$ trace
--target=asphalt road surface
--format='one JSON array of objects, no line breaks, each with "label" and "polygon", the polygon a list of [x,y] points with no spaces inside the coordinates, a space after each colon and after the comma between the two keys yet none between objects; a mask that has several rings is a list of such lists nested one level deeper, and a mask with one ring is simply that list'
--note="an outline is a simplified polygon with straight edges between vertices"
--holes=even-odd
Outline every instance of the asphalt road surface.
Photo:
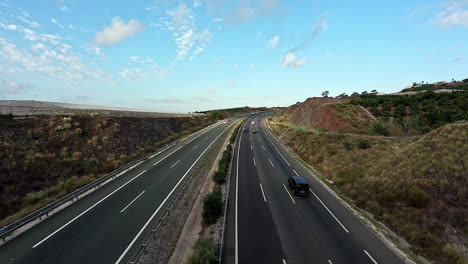
[{"label": "asphalt road surface", "polygon": [[55,263],[59,264],[88,263],[126,263],[154,223],[163,213],[177,191],[202,156],[224,131],[231,127],[234,121],[225,123],[220,122],[198,132],[182,140],[176,145],[163,151],[106,185],[54,215],[11,241],[0,247],[0,263],[4,264],[15,263],[48,264]]},{"label": "asphalt road surface", "polygon": [[[240,133],[234,153],[234,161],[231,179],[222,262],[227,264],[236,263],[267,263],[272,264],[321,263],[325,264],[360,263],[404,263],[363,224],[314,179],[311,175],[286,152],[270,133],[264,122],[264,114],[259,114],[249,119],[245,124],[246,132]],[[310,186],[310,194],[307,198],[293,195],[288,185],[288,178],[296,175],[305,176]],[[255,128],[259,133],[252,133]]]}]

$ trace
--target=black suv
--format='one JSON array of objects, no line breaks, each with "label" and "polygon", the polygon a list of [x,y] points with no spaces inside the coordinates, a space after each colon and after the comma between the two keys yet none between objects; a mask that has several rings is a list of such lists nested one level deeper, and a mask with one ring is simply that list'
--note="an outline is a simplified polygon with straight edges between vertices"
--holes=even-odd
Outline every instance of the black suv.
[{"label": "black suv", "polygon": [[309,194],[309,185],[303,177],[297,176],[293,176],[288,179],[289,185],[292,190],[293,194],[298,195],[303,195],[308,196]]}]

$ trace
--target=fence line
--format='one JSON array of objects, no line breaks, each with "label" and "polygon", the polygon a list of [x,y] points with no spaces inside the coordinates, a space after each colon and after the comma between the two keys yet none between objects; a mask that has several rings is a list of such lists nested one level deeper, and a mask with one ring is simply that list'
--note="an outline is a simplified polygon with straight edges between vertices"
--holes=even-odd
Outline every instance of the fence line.
[{"label": "fence line", "polygon": [[31,117],[44,115],[61,114],[88,114],[97,113],[101,115],[118,115],[141,116],[173,117],[195,116],[203,114],[179,114],[175,113],[153,112],[114,110],[92,109],[76,109],[55,107],[39,106],[24,106],[4,105],[0,105],[0,114],[5,115],[11,115],[21,117]]}]

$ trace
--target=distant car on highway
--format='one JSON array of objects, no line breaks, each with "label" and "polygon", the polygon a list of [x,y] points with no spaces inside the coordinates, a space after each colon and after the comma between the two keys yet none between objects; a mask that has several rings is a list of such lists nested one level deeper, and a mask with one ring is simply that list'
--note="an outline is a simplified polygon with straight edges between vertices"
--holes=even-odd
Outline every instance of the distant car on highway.
[{"label": "distant car on highway", "polygon": [[258,132],[255,128],[254,130],[253,128],[252,133],[257,133]]},{"label": "distant car on highway", "polygon": [[248,132],[248,129],[244,128],[243,131],[244,132]]},{"label": "distant car on highway", "polygon": [[293,176],[288,179],[288,181],[289,185],[292,190],[293,194],[298,195],[303,195],[308,196],[309,194],[309,185],[306,180],[302,177],[298,176]]},{"label": "distant car on highway", "polygon": [[253,125],[256,123],[253,121],[250,123]]}]

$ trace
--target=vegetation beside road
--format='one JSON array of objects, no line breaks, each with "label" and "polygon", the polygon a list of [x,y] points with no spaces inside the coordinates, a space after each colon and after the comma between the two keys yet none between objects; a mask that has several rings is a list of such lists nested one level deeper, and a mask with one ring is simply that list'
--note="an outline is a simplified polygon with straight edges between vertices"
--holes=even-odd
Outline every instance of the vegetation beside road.
[{"label": "vegetation beside road", "polygon": [[359,105],[368,109],[379,121],[369,126],[369,133],[386,136],[393,136],[416,135],[427,133],[433,129],[461,120],[468,120],[468,91],[447,93],[435,93],[430,91],[413,95],[385,95],[381,96],[373,95],[363,95],[358,99],[354,99],[350,101],[350,105]]},{"label": "vegetation beside road", "polygon": [[208,125],[214,121],[208,117],[161,118],[112,116],[69,115],[53,115],[37,117],[32,119],[15,119],[11,116],[0,116],[0,227],[8,224],[30,213],[129,162],[155,151],[163,145]]},{"label": "vegetation beside road", "polygon": [[241,126],[245,123],[247,119],[241,120],[230,136],[229,142],[219,161],[217,170],[213,176],[213,182],[216,184],[212,192],[205,196],[203,200],[203,209],[202,214],[204,226],[201,233],[205,235],[200,236],[195,245],[193,254],[190,258],[189,263],[194,264],[198,264],[217,263],[217,257],[220,252],[217,252],[214,237],[218,235],[213,232],[213,233],[206,234],[206,230],[217,223],[222,215],[224,207],[223,193],[228,191],[224,183],[226,182],[226,178],[231,160],[233,147]]},{"label": "vegetation beside road", "polygon": [[[311,128],[292,125],[288,122],[288,109],[269,119],[269,125],[280,140],[326,179],[326,183],[356,206],[371,213],[374,219],[383,223],[409,243],[412,251],[436,263],[468,263],[468,165],[466,155],[468,151],[468,121],[456,121],[468,118],[467,113],[468,109],[467,92],[437,94],[430,92],[409,96],[363,96],[359,99],[355,99],[349,104],[334,105],[336,115],[350,123],[359,123],[361,112],[355,113],[348,106],[361,105],[368,108],[390,106],[391,111],[386,115],[377,115],[378,120],[374,121],[363,120],[361,124],[352,124],[361,130],[352,130],[340,129],[334,132],[315,127]],[[407,105],[405,113],[398,109],[400,105]],[[412,108],[419,108],[414,114]],[[307,111],[300,114],[307,115]]]}]

